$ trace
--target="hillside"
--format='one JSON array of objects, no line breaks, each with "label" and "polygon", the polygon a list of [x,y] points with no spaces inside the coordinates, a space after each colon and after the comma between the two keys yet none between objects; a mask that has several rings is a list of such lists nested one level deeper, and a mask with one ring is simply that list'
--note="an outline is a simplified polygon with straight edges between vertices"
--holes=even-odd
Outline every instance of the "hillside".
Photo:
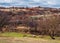
[{"label": "hillside", "polygon": [[10,22],[15,22],[21,20],[23,20],[29,17],[37,15],[51,15],[49,14],[53,15],[57,15],[60,14],[60,9],[54,8],[42,7],[38,7],[30,8],[26,7],[28,8],[20,7],[12,7],[8,8],[0,7],[0,14],[2,17],[5,16],[10,19]]},{"label": "hillside", "polygon": [[[5,32],[5,31],[14,32],[22,32],[34,34],[37,34],[42,35],[40,34],[45,35],[50,35],[52,39],[53,38],[54,40],[53,36],[60,36],[60,19],[59,21],[60,17],[60,9],[55,8],[41,7],[27,8],[29,7],[23,8],[25,7],[12,7],[8,8],[0,7],[0,31]],[[48,32],[48,33],[47,34],[47,32]]]}]

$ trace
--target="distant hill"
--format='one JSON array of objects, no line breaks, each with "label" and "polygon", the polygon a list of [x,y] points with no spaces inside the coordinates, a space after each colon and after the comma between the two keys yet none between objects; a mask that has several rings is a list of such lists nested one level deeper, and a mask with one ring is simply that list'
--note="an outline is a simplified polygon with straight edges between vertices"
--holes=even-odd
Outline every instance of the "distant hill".
[{"label": "distant hill", "polygon": [[[52,35],[51,32],[53,33],[53,35],[55,34],[54,31],[57,33],[57,35],[59,35],[60,36],[60,31],[59,28],[60,28],[60,9],[57,9],[57,8],[49,8],[49,7],[33,7],[33,8],[28,8],[27,6],[25,9],[24,7],[9,7],[10,8],[0,7],[0,27],[1,28],[0,31],[2,31],[2,28],[1,27],[7,28],[6,27],[8,28],[7,30],[9,30],[10,31],[11,28],[11,31],[20,31],[16,29],[17,26],[20,25],[20,26],[23,26],[23,27],[26,26],[26,27],[33,27],[29,29],[33,29],[33,31],[37,32],[38,33],[40,34],[40,33],[43,34],[44,31],[44,34],[47,34],[47,32],[50,32],[50,34]],[[26,32],[28,29],[24,30]],[[56,29],[58,30],[56,31]],[[37,28],[37,27],[39,27]],[[47,24],[46,23],[47,23]],[[24,29],[25,29],[25,28]],[[15,29],[15,30],[14,30]],[[29,30],[30,31],[30,30]],[[49,33],[48,34],[49,34]]]},{"label": "distant hill", "polygon": [[3,7],[0,7],[0,11],[7,11],[20,12],[22,11],[26,13],[26,14],[29,13],[27,14],[31,13],[32,15],[35,14],[41,14],[39,15],[46,14],[52,14],[55,13],[53,14],[57,13],[56,14],[59,13],[60,13],[60,7],[59,9],[55,8],[43,7],[35,7],[31,8],[25,7],[27,8],[21,7],[11,7],[7,8]]},{"label": "distant hill", "polygon": [[0,15],[4,16],[4,15],[11,19],[11,22],[14,18],[14,22],[16,20],[17,21],[22,20],[28,17],[38,15],[46,15],[53,14],[51,15],[56,14],[58,14],[56,15],[60,14],[60,9],[54,8],[44,7],[40,7],[39,5],[39,7],[27,8],[29,7],[23,8],[25,7],[11,7],[7,8],[3,7],[0,7]]},{"label": "distant hill", "polygon": [[3,7],[0,7],[0,16],[4,17],[5,16],[9,18],[11,20],[8,22],[13,22],[16,21],[14,22],[19,21],[21,20],[22,21],[26,19],[31,16],[40,15],[46,15],[53,14],[51,15],[56,14],[58,14],[56,15],[60,14],[60,9],[54,8],[44,7],[40,7],[39,5],[39,7],[27,8],[29,7],[23,8],[25,7],[11,7],[7,8]]}]

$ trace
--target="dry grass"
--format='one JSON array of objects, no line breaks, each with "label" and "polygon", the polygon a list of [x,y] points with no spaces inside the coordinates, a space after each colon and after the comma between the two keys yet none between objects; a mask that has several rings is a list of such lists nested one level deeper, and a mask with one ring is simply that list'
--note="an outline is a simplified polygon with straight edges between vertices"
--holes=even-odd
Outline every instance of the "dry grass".
[{"label": "dry grass", "polygon": [[0,43],[60,43],[60,41],[58,40],[53,40],[41,39],[42,38],[38,39],[34,38],[22,37],[24,38],[20,37],[22,38],[10,37],[0,37]]}]

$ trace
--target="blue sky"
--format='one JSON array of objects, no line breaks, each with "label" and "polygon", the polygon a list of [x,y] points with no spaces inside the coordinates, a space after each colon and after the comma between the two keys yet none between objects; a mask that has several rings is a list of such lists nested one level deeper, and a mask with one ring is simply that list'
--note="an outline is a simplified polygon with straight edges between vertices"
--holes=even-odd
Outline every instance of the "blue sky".
[{"label": "blue sky", "polygon": [[60,8],[60,0],[0,0],[0,6],[10,7],[11,6],[15,6],[20,7],[18,6],[24,7],[28,6],[29,7],[33,7],[40,6],[47,7],[51,7]]}]

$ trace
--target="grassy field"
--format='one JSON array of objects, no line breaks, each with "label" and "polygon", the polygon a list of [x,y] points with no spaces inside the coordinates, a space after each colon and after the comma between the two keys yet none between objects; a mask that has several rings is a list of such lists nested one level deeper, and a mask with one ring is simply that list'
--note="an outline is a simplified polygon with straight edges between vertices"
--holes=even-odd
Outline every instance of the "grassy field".
[{"label": "grassy field", "polygon": [[27,37],[31,35],[29,34],[25,34],[21,33],[11,32],[3,32],[5,33],[0,33],[0,37],[22,37],[27,36]]},{"label": "grassy field", "polygon": [[60,37],[54,37],[57,39],[53,40],[48,36],[34,36],[30,34],[25,34],[13,32],[6,32],[4,33],[0,33],[0,43],[60,43]]}]

